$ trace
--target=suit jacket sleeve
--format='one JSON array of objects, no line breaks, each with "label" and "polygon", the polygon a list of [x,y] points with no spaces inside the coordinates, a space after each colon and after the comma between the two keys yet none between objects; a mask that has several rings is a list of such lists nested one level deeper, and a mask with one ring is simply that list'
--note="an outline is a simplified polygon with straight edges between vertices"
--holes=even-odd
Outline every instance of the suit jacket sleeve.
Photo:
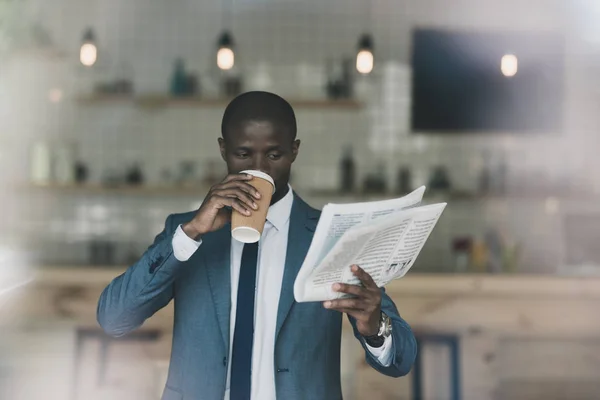
[{"label": "suit jacket sleeve", "polygon": [[173,254],[172,241],[175,229],[171,215],[166,220],[164,230],[155,239],[153,244],[149,247],[138,261],[127,269],[124,273],[114,279],[103,291],[99,299],[97,310],[97,320],[105,332],[113,336],[121,336],[141,326],[146,319],[168,304],[174,295],[174,283],[177,273],[185,264],[177,260]]},{"label": "suit jacket sleeve", "polygon": [[394,303],[386,293],[384,288],[381,288],[382,292],[382,301],[381,308],[384,313],[389,316],[392,322],[392,348],[393,358],[390,366],[386,367],[380,364],[378,360],[368,350],[361,335],[356,328],[356,322],[354,318],[348,317],[351,323],[356,337],[364,348],[367,363],[375,369],[385,375],[393,377],[398,377],[406,375],[409,373],[416,357],[417,347],[414,335],[408,323],[402,319]]}]

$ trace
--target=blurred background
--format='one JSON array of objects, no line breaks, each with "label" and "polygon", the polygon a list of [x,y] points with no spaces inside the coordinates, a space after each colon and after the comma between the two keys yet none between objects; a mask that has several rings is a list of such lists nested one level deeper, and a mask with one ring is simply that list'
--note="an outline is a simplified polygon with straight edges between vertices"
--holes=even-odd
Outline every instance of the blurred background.
[{"label": "blurred background", "polygon": [[133,334],[116,340],[103,335],[95,320],[95,306],[102,288],[144,253],[170,213],[197,209],[209,187],[226,174],[216,146],[224,107],[233,96],[247,90],[270,90],[288,99],[296,110],[302,147],[290,183],[312,206],[398,197],[421,185],[427,185],[426,202],[446,201],[449,205],[407,277],[389,284],[388,291],[419,338],[419,362],[407,378],[397,379],[382,377],[368,367],[346,323],[342,345],[342,381],[345,399],[507,399],[600,399],[600,165],[599,152],[600,100],[600,3],[590,0],[294,0],[128,0],[0,0],[0,179],[2,212],[0,231],[0,399],[159,399],[167,375],[173,309],[166,307]]}]

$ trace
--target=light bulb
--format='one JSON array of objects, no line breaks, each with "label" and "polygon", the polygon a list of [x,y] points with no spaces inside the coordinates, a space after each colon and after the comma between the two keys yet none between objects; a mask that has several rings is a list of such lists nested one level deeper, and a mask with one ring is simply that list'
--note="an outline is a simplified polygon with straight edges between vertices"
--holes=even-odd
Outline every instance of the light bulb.
[{"label": "light bulb", "polygon": [[368,50],[360,50],[357,55],[356,62],[356,68],[359,73],[364,74],[369,74],[373,69],[374,61],[374,57],[372,52]]},{"label": "light bulb", "polygon": [[511,77],[515,76],[518,70],[518,60],[516,56],[511,54],[507,54],[502,57],[501,62],[501,71],[503,75],[507,77]]},{"label": "light bulb", "polygon": [[80,53],[80,59],[81,63],[85,66],[93,66],[97,60],[97,49],[95,45],[91,43],[85,43],[81,46]]},{"label": "light bulb", "polygon": [[227,70],[231,69],[234,65],[235,56],[233,50],[227,47],[220,47],[217,53],[217,63],[218,67],[222,70]]}]

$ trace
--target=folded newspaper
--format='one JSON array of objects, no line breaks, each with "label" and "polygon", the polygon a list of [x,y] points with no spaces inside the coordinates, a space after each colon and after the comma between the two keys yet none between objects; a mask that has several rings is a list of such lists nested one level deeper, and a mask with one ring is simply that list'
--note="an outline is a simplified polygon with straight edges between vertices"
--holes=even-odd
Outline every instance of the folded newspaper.
[{"label": "folded newspaper", "polygon": [[297,302],[323,301],[351,296],[333,291],[332,285],[337,282],[361,285],[360,281],[353,274],[350,269],[351,265],[358,265],[369,273],[379,287],[404,276],[412,266],[446,206],[446,203],[419,206],[425,191],[424,186],[401,198],[381,201],[347,204],[328,204],[324,207],[309,250],[295,281],[294,294]]}]

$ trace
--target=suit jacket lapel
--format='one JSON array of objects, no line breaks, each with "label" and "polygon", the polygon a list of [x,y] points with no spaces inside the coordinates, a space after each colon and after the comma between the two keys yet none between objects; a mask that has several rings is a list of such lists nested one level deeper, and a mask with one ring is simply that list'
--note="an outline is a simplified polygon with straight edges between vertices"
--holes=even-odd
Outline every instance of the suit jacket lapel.
[{"label": "suit jacket lapel", "polygon": [[231,297],[230,261],[231,253],[231,228],[229,223],[222,228],[206,238],[202,245],[211,249],[206,254],[206,267],[213,301],[217,318],[225,347],[229,352],[229,331],[230,319]]},{"label": "suit jacket lapel", "polygon": [[305,203],[294,193],[294,200],[291,213],[285,267],[278,309],[275,338],[276,340],[288,314],[295,301],[293,291],[294,283],[298,272],[304,260],[310,246],[316,227],[320,213],[310,207]]}]

